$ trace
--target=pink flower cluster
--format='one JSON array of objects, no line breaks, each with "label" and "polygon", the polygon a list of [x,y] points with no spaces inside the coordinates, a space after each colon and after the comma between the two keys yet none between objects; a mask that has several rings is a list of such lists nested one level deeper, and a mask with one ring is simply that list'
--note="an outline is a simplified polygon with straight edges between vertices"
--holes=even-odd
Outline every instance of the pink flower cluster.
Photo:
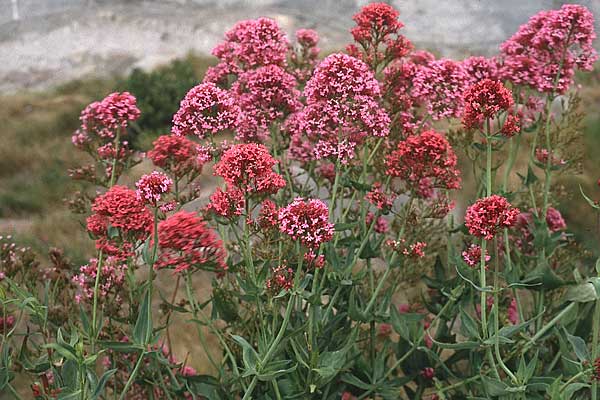
[{"label": "pink flower cluster", "polygon": [[464,107],[463,97],[464,91],[469,81],[469,77],[465,71],[461,63],[447,59],[433,60],[417,70],[413,82],[413,95],[425,103],[428,112],[431,116],[433,120],[440,120],[444,118],[459,118]]},{"label": "pink flower cluster", "polygon": [[243,214],[245,206],[245,197],[242,191],[234,187],[228,187],[225,191],[218,187],[210,197],[210,202],[206,209],[219,215],[226,218],[233,218]]},{"label": "pink flower cluster", "polygon": [[462,121],[464,126],[469,129],[481,129],[486,120],[490,120],[498,116],[500,112],[506,112],[512,107],[514,103],[511,91],[504,86],[501,82],[488,79],[484,79],[469,87],[466,91],[464,97],[465,106]]},{"label": "pink flower cluster", "polygon": [[166,174],[154,170],[152,173],[143,175],[136,183],[137,190],[136,194],[139,200],[151,205],[155,206],[160,202],[163,195],[170,192],[173,182]]},{"label": "pink flower cluster", "polygon": [[498,80],[498,68],[497,61],[493,58],[488,58],[480,56],[471,56],[462,61],[462,66],[469,79],[469,86],[485,79]]},{"label": "pink flower cluster", "polygon": [[244,142],[259,142],[264,141],[269,137],[271,124],[276,121],[281,122],[286,116],[299,110],[301,106],[299,99],[300,93],[296,88],[297,83],[295,78],[281,67],[276,65],[269,65],[241,73],[231,89],[240,107],[240,112],[236,126],[237,139]]},{"label": "pink flower cluster", "polygon": [[293,281],[294,273],[293,269],[288,267],[285,265],[279,265],[279,266],[272,268],[272,275],[266,282],[266,287],[267,289],[276,293],[282,290],[290,291],[293,287]]},{"label": "pink flower cluster", "polygon": [[329,213],[327,205],[322,201],[318,199],[313,199],[305,200],[301,198],[296,198],[291,204],[279,210],[279,217],[280,231],[288,235],[294,240],[298,240],[305,246],[313,249],[317,248],[323,243],[331,240],[333,236],[333,224],[329,222]]},{"label": "pink flower cluster", "polygon": [[376,207],[383,212],[386,213],[392,208],[394,198],[393,195],[389,195],[383,192],[382,186],[380,182],[376,182],[373,186],[371,190],[365,195],[365,199],[370,203]]},{"label": "pink flower cluster", "polygon": [[[341,138],[353,143],[360,143],[367,137],[386,137],[389,133],[390,119],[383,107],[379,104],[380,94],[379,84],[365,63],[348,55],[337,53],[327,57],[319,64],[304,90],[307,105],[299,114],[292,116],[292,121],[287,124],[288,131],[292,134],[292,149],[290,153],[294,154],[294,147],[303,145],[302,135],[305,134],[309,142],[313,143],[318,141],[329,142],[332,149],[337,149]],[[306,150],[296,151],[301,153]]]},{"label": "pink flower cluster", "polygon": [[[123,285],[128,268],[126,263],[117,257],[113,257],[109,256],[103,260],[101,267],[99,280],[98,293],[101,298],[106,298],[112,292],[117,298],[117,302],[119,294],[118,291]],[[72,277],[73,283],[79,288],[79,292],[75,298],[77,303],[89,301],[93,299],[95,286],[96,277],[98,269],[98,259],[92,258],[88,264],[84,265],[79,268],[79,273]]]},{"label": "pink flower cluster", "polygon": [[187,138],[188,137],[173,135],[161,135],[153,143],[153,148],[147,152],[147,157],[152,161],[154,165],[172,174],[175,178],[179,179],[188,174],[199,174],[204,164],[209,161],[211,157],[203,148]]},{"label": "pink flower cluster", "polygon": [[174,268],[175,272],[179,272],[194,269],[216,270],[218,272],[223,272],[227,270],[227,266],[225,262],[225,253],[222,243],[218,238],[216,234],[206,223],[203,219],[193,212],[179,211],[158,224],[159,245],[160,251],[158,260],[155,266],[156,269],[169,268]]},{"label": "pink flower cluster", "polygon": [[189,91],[181,102],[180,107],[173,118],[172,133],[179,136],[194,135],[201,139],[205,138],[208,134],[213,135],[223,131],[229,130],[234,128],[239,114],[239,108],[234,97],[228,92],[218,87],[212,83],[203,83],[196,86]]},{"label": "pink flower cluster", "polygon": [[271,65],[285,66],[287,51],[289,42],[275,20],[267,18],[259,18],[255,20],[246,20],[238,22],[234,27],[225,34],[225,41],[216,46],[211,53],[221,61],[217,66],[209,68],[203,82],[211,82],[221,85],[226,85],[228,75],[237,75],[241,72],[262,66]]},{"label": "pink flower cluster", "polygon": [[528,86],[540,92],[552,92],[563,93],[572,85],[575,69],[590,71],[598,56],[592,44],[595,38],[593,14],[584,6],[572,4],[567,4],[556,10],[542,11],[535,15],[525,24],[509,39],[501,45],[501,56],[502,60],[501,75],[515,84]]},{"label": "pink flower cluster", "polygon": [[141,114],[136,104],[136,98],[128,92],[110,94],[102,100],[89,104],[82,112],[80,116],[81,125],[80,129],[75,132],[72,139],[73,143],[79,148],[83,148],[85,144],[97,138],[104,140],[113,140],[119,129],[124,136],[129,122],[137,120]]},{"label": "pink flower cluster", "polygon": [[[463,259],[468,266],[473,267],[477,267],[481,262],[481,255],[482,251],[481,246],[475,244],[471,244],[469,248],[462,252]],[[486,249],[485,258],[485,263],[489,262],[491,258]]]},{"label": "pink flower cluster", "polygon": [[305,83],[310,78],[317,63],[317,61],[320,50],[317,46],[319,39],[317,32],[311,29],[300,29],[296,31],[296,40],[298,44],[297,48],[290,53],[290,67],[291,73],[295,76],[299,83]]},{"label": "pink flower cluster", "polygon": [[443,135],[434,131],[426,131],[416,136],[410,136],[404,141],[399,142],[397,148],[387,156],[385,162],[387,174],[393,177],[398,177],[404,180],[414,192],[423,197],[432,197],[432,188],[459,189],[461,180],[459,171],[457,167],[457,158],[451,146]]},{"label": "pink flower cluster", "polygon": [[491,240],[501,229],[510,227],[514,225],[520,212],[518,208],[514,208],[505,197],[497,195],[492,195],[488,197],[479,199],[467,209],[465,217],[465,224],[471,235],[484,238],[486,240]]},{"label": "pink flower cluster", "polygon": [[261,144],[249,143],[247,144],[237,144],[232,146],[224,152],[220,160],[214,167],[214,174],[223,178],[228,185],[239,189],[247,193],[275,193],[285,186],[285,181],[282,176],[273,171],[273,167],[279,162],[271,156],[266,146]]}]

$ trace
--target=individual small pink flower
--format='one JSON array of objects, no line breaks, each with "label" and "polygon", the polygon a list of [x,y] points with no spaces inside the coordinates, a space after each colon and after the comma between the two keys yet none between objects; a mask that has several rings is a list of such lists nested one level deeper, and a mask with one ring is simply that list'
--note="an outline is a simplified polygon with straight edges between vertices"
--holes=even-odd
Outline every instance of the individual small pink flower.
[{"label": "individual small pink flower", "polygon": [[163,195],[170,192],[173,182],[166,174],[154,170],[152,173],[144,175],[136,182],[137,189],[136,193],[139,199],[155,206],[159,203]]},{"label": "individual small pink flower", "polygon": [[430,367],[425,367],[427,368],[422,369],[420,373],[420,374],[424,379],[429,380],[433,379],[435,376],[435,371],[434,369]]},{"label": "individual small pink flower", "polygon": [[[376,233],[383,234],[387,233],[389,230],[389,226],[388,222],[384,217],[380,216],[375,221],[373,229]],[[375,217],[376,216],[372,213],[370,211],[367,215],[366,222],[367,227],[371,226]]]},{"label": "individual small pink flower", "polygon": [[214,174],[223,178],[227,184],[248,193],[275,193],[286,185],[285,181],[282,176],[273,171],[273,167],[279,162],[271,156],[267,148],[261,144],[249,143],[233,145],[223,153],[220,160],[214,167]]},{"label": "individual small pink flower", "polygon": [[324,255],[319,255],[317,256],[312,248],[306,252],[304,256],[304,260],[307,264],[308,269],[309,268],[317,269],[321,269],[324,267],[325,263],[325,259]]},{"label": "individual small pink flower", "polygon": [[[480,246],[475,244],[471,244],[471,246],[466,250],[462,252],[463,259],[468,266],[472,267],[476,267],[480,265],[481,261],[481,250],[482,250]],[[490,261],[491,257],[486,250],[485,259],[486,264]]]},{"label": "individual small pink flower", "polygon": [[210,228],[202,218],[195,213],[181,210],[158,224],[159,247],[160,251],[155,269],[172,268],[177,272],[186,271],[192,269],[204,269],[221,273],[227,270],[227,266],[225,262],[225,253],[222,243],[218,238],[214,230]]},{"label": "individual small pink flower", "polygon": [[0,318],[0,333],[5,333],[7,332],[14,327],[16,320],[16,319],[13,315],[9,315],[5,317],[7,318],[1,317]]},{"label": "individual small pink flower", "polygon": [[464,97],[465,106],[462,119],[463,125],[469,129],[481,129],[485,121],[497,117],[499,113],[508,111],[513,105],[513,101],[512,92],[499,81],[495,81],[488,79],[484,79],[469,87],[466,91]]},{"label": "individual small pink flower", "polygon": [[205,138],[208,135],[214,135],[221,132],[235,128],[239,112],[239,108],[234,97],[224,90],[211,83],[203,83],[196,86],[189,91],[181,102],[179,109],[173,117],[172,133],[181,136],[194,135],[201,139]]},{"label": "individual small pink flower", "polygon": [[470,234],[478,237],[482,237],[487,240],[491,240],[501,229],[510,227],[514,225],[520,212],[518,208],[514,208],[504,197],[497,195],[493,195],[488,197],[479,199],[472,205],[467,210],[465,217],[465,224],[468,229]]},{"label": "individual small pink flower", "polygon": [[278,292],[282,290],[288,291],[293,288],[293,283],[294,271],[290,268],[285,265],[280,265],[273,268],[272,271],[272,275],[266,282],[266,288],[274,292]]},{"label": "individual small pink flower", "polygon": [[294,240],[299,240],[305,247],[316,249],[319,245],[332,239],[334,230],[333,224],[329,222],[329,213],[327,205],[319,199],[313,199],[305,200],[301,198],[296,198],[291,204],[279,210],[279,217],[280,231],[288,235]]},{"label": "individual small pink flower", "polygon": [[407,248],[406,248],[401,252],[406,256],[407,256],[415,258],[421,258],[425,256],[424,250],[427,245],[425,242],[416,242],[412,244]]},{"label": "individual small pink flower", "polygon": [[379,324],[378,335],[378,336],[383,337],[387,337],[391,335],[392,331],[392,327],[391,325],[386,323],[381,323],[383,324]]}]

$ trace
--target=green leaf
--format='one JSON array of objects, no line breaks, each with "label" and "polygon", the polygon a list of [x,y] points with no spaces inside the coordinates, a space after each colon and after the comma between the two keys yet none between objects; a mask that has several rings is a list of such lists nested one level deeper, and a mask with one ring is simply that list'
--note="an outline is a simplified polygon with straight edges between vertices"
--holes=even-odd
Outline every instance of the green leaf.
[{"label": "green leaf", "polygon": [[117,371],[117,369],[110,369],[112,370],[107,370],[100,378],[92,395],[92,399],[98,399],[102,394],[104,390],[104,388],[107,382]]},{"label": "green leaf", "polygon": [[152,335],[152,310],[151,305],[150,292],[147,287],[143,299],[138,311],[138,315],[134,329],[133,334],[133,338],[136,344],[145,345],[149,343],[151,339]]},{"label": "green leaf", "polygon": [[485,390],[489,396],[502,396],[510,394],[509,387],[506,383],[502,382],[502,381],[487,377],[482,375],[481,377]]},{"label": "green leaf", "polygon": [[243,337],[236,335],[232,335],[232,337],[237,343],[241,345],[243,352],[242,354],[244,363],[246,369],[245,376],[250,376],[256,374],[257,370],[257,366],[259,362],[260,358],[258,354],[255,350],[250,343],[247,342]]},{"label": "green leaf", "polygon": [[575,382],[568,385],[567,386],[563,391],[564,399],[566,400],[570,400],[575,393],[580,390],[585,388],[589,388],[590,386],[589,384],[580,382]]},{"label": "green leaf", "polygon": [[77,363],[78,359],[75,349],[68,345],[60,345],[57,343],[50,343],[43,346],[46,348],[52,349],[59,353],[61,356],[68,360],[76,361]]},{"label": "green leaf", "polygon": [[600,209],[600,206],[586,195],[583,190],[580,184],[579,186],[580,192],[583,197],[589,205],[593,208],[597,210]]},{"label": "green leaf", "polygon": [[600,278],[595,278],[594,282],[588,282],[577,285],[573,285],[568,288],[565,297],[565,301],[584,303],[594,301],[598,299],[598,291],[600,287],[595,285],[600,285]]},{"label": "green leaf", "polygon": [[581,362],[585,361],[589,361],[591,357],[589,351],[585,342],[581,337],[576,336],[566,333],[567,338],[572,346],[575,353],[577,357]]},{"label": "green leaf", "polygon": [[82,394],[81,390],[78,390],[74,392],[62,392],[58,395],[57,400],[78,400],[81,398]]},{"label": "green leaf", "polygon": [[466,337],[471,338],[475,338],[480,339],[478,325],[474,318],[464,310],[462,306],[459,307],[461,325],[461,329]]}]

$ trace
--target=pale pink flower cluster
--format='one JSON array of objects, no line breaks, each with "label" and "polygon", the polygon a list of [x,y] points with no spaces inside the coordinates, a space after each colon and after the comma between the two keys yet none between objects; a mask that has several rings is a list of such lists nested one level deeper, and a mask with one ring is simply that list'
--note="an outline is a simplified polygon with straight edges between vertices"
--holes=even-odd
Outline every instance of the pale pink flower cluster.
[{"label": "pale pink flower cluster", "polygon": [[329,220],[329,213],[327,205],[322,201],[318,199],[313,199],[305,200],[301,198],[296,198],[291,204],[279,210],[279,217],[280,231],[288,235],[294,240],[298,240],[305,246],[311,248],[318,248],[320,244],[331,240],[333,236],[334,226]]},{"label": "pale pink flower cluster", "polygon": [[165,174],[154,170],[152,173],[143,175],[136,183],[137,188],[136,193],[138,199],[147,203],[155,205],[161,201],[162,195],[169,193],[174,182]]},{"label": "pale pink flower cluster", "polygon": [[213,135],[223,131],[233,129],[235,126],[239,112],[239,108],[234,97],[227,91],[221,89],[212,83],[203,83],[196,86],[189,91],[181,102],[180,107],[173,118],[172,133],[179,136],[194,135],[201,139],[205,138],[209,134]]},{"label": "pale pink flower cluster", "polygon": [[503,78],[511,81],[515,84],[528,86],[540,92],[552,92],[563,93],[572,85],[575,69],[590,71],[598,56],[592,44],[595,38],[593,14],[583,6],[571,4],[567,4],[556,10],[542,11],[535,15],[525,24],[509,39],[501,45],[501,57],[502,61],[501,74]]},{"label": "pale pink flower cluster", "polygon": [[[475,267],[479,265],[481,261],[481,253],[482,251],[481,246],[475,244],[471,244],[470,247],[462,252],[462,257],[466,264],[471,267]],[[489,262],[491,258],[486,249],[485,258],[485,263]]]},{"label": "pale pink flower cluster", "polygon": [[[118,258],[110,256],[103,260],[99,282],[98,293],[101,298],[108,296],[112,289],[118,289],[124,282],[127,269],[127,264]],[[75,298],[77,303],[85,302],[92,299],[94,295],[94,290],[98,265],[98,260],[94,257],[88,264],[84,265],[79,268],[79,273],[72,277],[73,283],[79,288],[79,292]]]}]

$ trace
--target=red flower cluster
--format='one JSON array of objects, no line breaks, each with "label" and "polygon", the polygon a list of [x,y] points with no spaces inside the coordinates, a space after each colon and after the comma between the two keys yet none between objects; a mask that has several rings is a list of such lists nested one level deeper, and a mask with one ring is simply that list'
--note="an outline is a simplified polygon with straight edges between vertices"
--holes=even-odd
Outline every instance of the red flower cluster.
[{"label": "red flower cluster", "polygon": [[143,201],[148,204],[156,206],[161,199],[163,194],[169,193],[174,182],[165,174],[154,170],[152,173],[143,175],[136,183],[137,190],[136,194],[139,200]]},{"label": "red flower cluster", "polygon": [[102,100],[98,102],[94,102],[88,105],[82,112],[80,116],[81,126],[79,130],[73,135],[72,141],[78,148],[82,148],[84,144],[96,138],[100,138],[103,140],[110,140],[114,138],[118,130],[121,130],[121,134],[125,136],[127,126],[129,122],[137,120],[141,114],[136,104],[136,98],[126,91],[122,93],[112,93]]},{"label": "red flower cluster", "polygon": [[329,213],[327,205],[319,199],[310,199],[306,201],[301,198],[296,198],[291,204],[279,210],[279,217],[280,231],[290,236],[294,240],[300,240],[303,245],[310,248],[317,248],[323,243],[331,240],[333,236],[333,224],[329,222]]},{"label": "red flower cluster", "polygon": [[214,170],[215,175],[220,176],[225,180],[228,185],[238,188],[247,193],[275,193],[285,186],[285,181],[282,176],[271,170],[278,162],[270,154],[267,148],[261,144],[250,143],[233,145],[223,153],[220,161],[215,165]]},{"label": "red flower cluster", "polygon": [[365,199],[384,213],[386,213],[392,208],[394,197],[391,195],[387,195],[383,192],[381,182],[376,182],[373,186],[371,190],[365,195]]},{"label": "red flower cluster", "polygon": [[223,272],[227,270],[227,266],[225,262],[225,253],[222,243],[218,238],[215,232],[209,227],[203,219],[193,212],[179,211],[158,224],[158,232],[160,252],[155,268],[159,269],[166,268],[174,268],[177,273],[191,269],[202,269]]},{"label": "red flower cluster", "polygon": [[[358,13],[353,16],[356,26],[350,30],[355,41],[361,46],[363,53],[354,45],[347,46],[348,53],[358,58],[362,58],[366,62],[375,67],[381,62],[388,62],[394,58],[400,58],[406,55],[411,51],[413,46],[409,40],[398,33],[404,25],[398,20],[399,12],[389,5],[384,3],[372,3],[363,7]],[[385,45],[385,50],[378,49],[380,45]]]},{"label": "red flower cluster", "polygon": [[243,214],[245,206],[245,200],[244,193],[240,190],[236,188],[232,188],[228,187],[225,191],[218,187],[210,197],[210,202],[206,210],[211,210],[216,213],[216,214],[226,218],[232,218]]},{"label": "red flower cluster", "polygon": [[518,208],[514,208],[504,197],[497,195],[493,195],[488,197],[479,199],[472,205],[467,210],[465,217],[465,224],[471,235],[482,237],[487,240],[491,240],[496,235],[500,229],[510,227],[514,225],[520,212]]},{"label": "red flower cluster", "polygon": [[283,120],[286,116],[299,110],[301,106],[299,99],[300,93],[296,88],[297,82],[293,75],[289,74],[282,68],[276,65],[269,65],[241,73],[231,89],[235,96],[240,107],[240,112],[236,128],[237,139],[244,142],[263,141],[269,137],[271,123]]},{"label": "red flower cluster", "polygon": [[279,211],[277,205],[271,200],[267,199],[262,202],[261,207],[258,218],[258,224],[261,228],[265,229],[269,229],[274,228],[278,226],[278,213]]},{"label": "red flower cluster", "polygon": [[[481,261],[481,250],[482,252],[481,246],[475,244],[471,244],[471,246],[466,250],[462,252],[463,259],[468,266],[473,267],[480,265]],[[486,249],[485,259],[485,263],[489,262],[491,258]]]},{"label": "red flower cluster", "polygon": [[288,40],[276,21],[268,18],[259,18],[255,20],[246,20],[238,22],[232,29],[225,34],[225,41],[216,46],[211,53],[221,60],[217,66],[209,68],[203,81],[226,85],[228,75],[236,75],[243,71],[267,65],[274,65],[285,66],[288,46]]},{"label": "red flower cluster", "polygon": [[575,69],[590,71],[598,56],[592,44],[595,38],[593,14],[584,6],[572,4],[565,4],[558,10],[542,11],[535,15],[525,24],[508,40],[501,45],[502,63],[501,72],[503,78],[511,81],[517,85],[527,85],[540,92],[554,92],[563,93],[572,85]]},{"label": "red flower cluster", "polygon": [[124,186],[115,185],[105,193],[96,197],[92,205],[93,214],[87,218],[87,230],[98,238],[97,247],[105,250],[108,254],[123,255],[120,251],[116,237],[109,237],[108,227],[118,228],[126,253],[131,249],[131,241],[142,240],[146,238],[152,229],[153,218],[150,212],[138,198],[135,191],[131,190]]},{"label": "red flower cluster", "polygon": [[452,148],[443,135],[434,131],[425,131],[419,136],[410,136],[404,141],[399,142],[397,148],[386,157],[386,173],[391,176],[400,178],[407,182],[413,191],[423,197],[429,197],[431,189],[435,188],[456,189],[460,188],[460,173],[457,167],[457,158]]},{"label": "red flower cluster", "polygon": [[184,136],[170,135],[161,135],[153,143],[153,148],[147,152],[147,157],[152,161],[154,165],[170,173],[176,178],[180,178],[188,174],[199,174],[203,166],[207,161],[206,156],[200,147],[195,143]]},{"label": "red flower cluster", "polygon": [[514,104],[511,91],[504,86],[501,82],[488,79],[484,79],[469,87],[466,91],[464,97],[465,106],[462,121],[464,126],[469,129],[481,129],[485,121],[495,118],[499,113],[508,111]]},{"label": "red flower cluster", "polygon": [[189,91],[181,102],[180,107],[173,118],[172,133],[179,136],[194,135],[202,139],[209,134],[213,135],[226,130],[233,129],[235,126],[239,111],[236,101],[227,91],[219,88],[214,83],[203,83],[196,86]]}]

